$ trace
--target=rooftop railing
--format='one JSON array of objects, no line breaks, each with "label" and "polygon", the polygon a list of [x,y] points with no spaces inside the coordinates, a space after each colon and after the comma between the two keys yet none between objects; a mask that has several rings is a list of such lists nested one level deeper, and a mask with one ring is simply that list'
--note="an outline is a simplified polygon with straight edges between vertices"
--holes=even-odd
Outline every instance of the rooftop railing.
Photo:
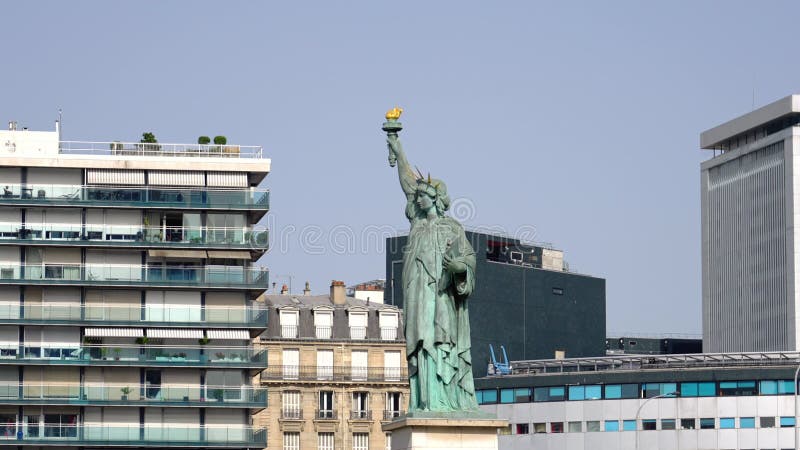
[{"label": "rooftop railing", "polygon": [[0,185],[0,204],[82,205],[93,206],[137,206],[155,208],[212,208],[269,210],[269,190],[258,188],[217,188],[203,187],[167,188],[148,186],[137,186],[63,185],[29,183]]},{"label": "rooftop railing", "polygon": [[79,365],[150,366],[252,367],[259,368],[266,367],[267,359],[267,351],[247,346],[175,346],[153,345],[106,345],[84,344],[77,346],[64,344],[45,346],[43,342],[42,346],[34,346],[30,344],[22,346],[4,345],[0,348],[0,364],[17,364],[22,361],[31,364]]},{"label": "rooftop railing", "polygon": [[59,153],[67,155],[125,156],[162,157],[198,157],[221,158],[252,159],[263,159],[263,151],[261,146],[219,145],[156,143],[120,142],[59,141]]},{"label": "rooftop railing", "polygon": [[35,264],[0,265],[0,283],[17,284],[22,281],[39,284],[77,284],[96,285],[197,286],[266,289],[268,285],[268,270],[262,267],[217,266],[183,267],[179,268],[145,265],[60,264],[39,263]]},{"label": "rooftop railing", "polygon": [[339,366],[308,366],[286,365],[271,365],[265,370],[261,372],[261,381],[284,380],[335,382],[403,382],[407,379],[407,369],[403,367],[361,367]]},{"label": "rooftop railing", "polygon": [[44,241],[49,242],[85,244],[94,243],[101,243],[105,245],[124,246],[132,245],[150,247],[187,246],[259,249],[268,246],[268,232],[264,230],[254,230],[250,227],[171,227],[136,225],[50,224],[29,224],[24,226],[20,223],[0,223],[0,240]]},{"label": "rooftop railing", "polygon": [[216,326],[249,326],[257,328],[265,328],[267,323],[267,307],[262,302],[239,306],[213,306],[149,305],[143,306],[139,304],[81,304],[77,303],[36,303],[4,302],[0,303],[0,323],[48,322],[59,323],[75,323],[127,325],[146,325],[165,324],[171,326],[190,326],[200,324]]},{"label": "rooftop railing", "polygon": [[613,371],[666,369],[671,370],[693,368],[720,367],[744,367],[777,366],[785,365],[795,367],[800,361],[800,352],[765,352],[761,353],[712,353],[661,355],[625,355],[589,358],[576,358],[543,360],[511,361],[512,375],[525,375],[557,373]]},{"label": "rooftop railing", "polygon": [[36,403],[48,402],[54,404],[127,404],[131,403],[152,404],[182,405],[266,407],[266,389],[249,386],[241,386],[237,387],[193,384],[172,384],[168,385],[97,383],[45,383],[28,381],[21,383],[0,384],[0,402]]}]

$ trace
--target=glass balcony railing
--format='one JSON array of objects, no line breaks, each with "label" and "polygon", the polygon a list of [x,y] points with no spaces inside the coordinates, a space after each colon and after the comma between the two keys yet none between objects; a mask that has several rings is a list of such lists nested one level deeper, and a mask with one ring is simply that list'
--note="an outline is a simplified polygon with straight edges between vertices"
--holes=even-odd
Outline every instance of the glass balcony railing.
[{"label": "glass balcony railing", "polygon": [[79,346],[51,346],[47,347],[29,346],[14,347],[6,345],[0,348],[0,364],[18,364],[22,362],[34,364],[77,365],[92,364],[122,366],[159,366],[242,367],[264,368],[267,363],[267,351],[244,346],[234,347],[200,346],[158,346],[154,345],[118,346],[84,344]]},{"label": "glass balcony railing", "polygon": [[18,223],[0,223],[0,240],[41,241],[56,241],[60,244],[67,242],[73,242],[80,245],[91,245],[100,243],[104,245],[155,247],[190,247],[194,246],[206,248],[210,247],[260,249],[266,249],[269,236],[267,230],[254,230],[248,227],[231,228],[195,227],[167,227],[136,225],[127,226],[58,224],[30,225],[25,227]]},{"label": "glass balcony railing", "polygon": [[170,427],[152,423],[124,425],[116,424],[112,425],[102,424],[69,425],[44,423],[33,426],[28,422],[16,428],[16,424],[3,424],[5,432],[0,438],[0,446],[3,440],[14,440],[13,445],[97,445],[163,447],[177,446],[230,447],[251,447],[262,448],[266,447],[266,430],[244,426],[228,425],[207,425],[203,427],[176,425]]},{"label": "glass balcony railing", "polygon": [[261,267],[225,266],[171,267],[164,266],[130,265],[60,264],[40,263],[36,264],[4,265],[0,267],[0,283],[63,284],[153,286],[179,286],[222,287],[256,289],[268,289],[268,271]]},{"label": "glass balcony railing", "polygon": [[200,324],[219,326],[264,328],[267,324],[267,308],[262,302],[239,306],[186,306],[123,304],[110,305],[102,304],[32,303],[9,302],[0,304],[0,323],[41,322],[128,325],[142,325],[167,324],[173,326],[191,326]]},{"label": "glass balcony railing", "polygon": [[147,186],[131,187],[74,185],[24,184],[0,185],[0,204],[12,204],[75,205],[100,206],[129,206],[200,209],[269,210],[269,190],[256,188],[230,188],[226,189],[201,187],[183,188],[167,188]]},{"label": "glass balcony railing", "polygon": [[254,146],[205,144],[118,142],[59,141],[59,153],[69,155],[125,156],[168,157],[190,157],[252,159],[264,159],[262,146]]},{"label": "glass balcony railing", "polygon": [[20,384],[0,384],[0,401],[20,403],[85,404],[129,404],[134,403],[150,405],[191,406],[236,406],[261,408],[266,407],[267,396],[265,389],[251,386],[241,386],[237,387],[225,386],[177,385],[156,385],[152,384],[132,385],[97,383],[72,384],[56,383],[25,382]]}]

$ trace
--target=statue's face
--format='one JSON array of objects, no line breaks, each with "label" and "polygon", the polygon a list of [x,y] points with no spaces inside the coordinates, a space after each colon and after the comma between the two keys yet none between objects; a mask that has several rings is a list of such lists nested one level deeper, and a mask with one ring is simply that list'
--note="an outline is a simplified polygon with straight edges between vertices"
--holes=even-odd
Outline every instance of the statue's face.
[{"label": "statue's face", "polygon": [[418,206],[424,211],[427,212],[432,208],[435,207],[434,200],[426,192],[422,191],[417,191],[416,201]]}]

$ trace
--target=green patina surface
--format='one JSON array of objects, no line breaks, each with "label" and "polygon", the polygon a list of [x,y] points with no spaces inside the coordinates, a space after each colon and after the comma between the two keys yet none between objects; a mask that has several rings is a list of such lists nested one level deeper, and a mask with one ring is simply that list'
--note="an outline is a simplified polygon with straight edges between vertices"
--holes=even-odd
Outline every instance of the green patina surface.
[{"label": "green patina surface", "polygon": [[474,392],[470,346],[470,330],[467,301],[475,286],[475,252],[467,240],[462,226],[455,220],[445,215],[450,205],[445,182],[412,170],[397,136],[403,125],[391,118],[382,127],[387,132],[390,166],[397,167],[401,187],[406,199],[405,213],[411,225],[408,243],[404,253],[403,284],[405,330],[410,387],[409,416],[419,417],[423,414],[434,414],[438,417],[461,417],[467,412],[477,419],[477,404]]}]

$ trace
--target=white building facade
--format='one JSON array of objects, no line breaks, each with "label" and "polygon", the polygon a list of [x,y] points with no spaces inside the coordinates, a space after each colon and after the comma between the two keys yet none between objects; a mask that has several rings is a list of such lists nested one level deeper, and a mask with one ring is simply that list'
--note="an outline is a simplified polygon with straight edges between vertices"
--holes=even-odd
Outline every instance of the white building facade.
[{"label": "white building facade", "polygon": [[253,346],[252,339],[266,329],[267,310],[253,300],[268,287],[268,271],[253,264],[266,250],[266,233],[253,225],[269,210],[268,191],[257,187],[270,170],[270,162],[258,147],[59,141],[58,133],[18,130],[12,125],[0,134],[0,437],[18,446],[264,448],[267,432],[252,426],[252,414],[266,407],[266,392],[251,383],[253,375],[266,367],[266,353]]},{"label": "white building facade", "polygon": [[701,164],[703,319],[703,347],[706,352],[771,351],[797,350],[800,345],[798,297],[800,293],[800,158],[800,96],[792,95],[701,133],[701,148],[713,151],[713,157]]}]

